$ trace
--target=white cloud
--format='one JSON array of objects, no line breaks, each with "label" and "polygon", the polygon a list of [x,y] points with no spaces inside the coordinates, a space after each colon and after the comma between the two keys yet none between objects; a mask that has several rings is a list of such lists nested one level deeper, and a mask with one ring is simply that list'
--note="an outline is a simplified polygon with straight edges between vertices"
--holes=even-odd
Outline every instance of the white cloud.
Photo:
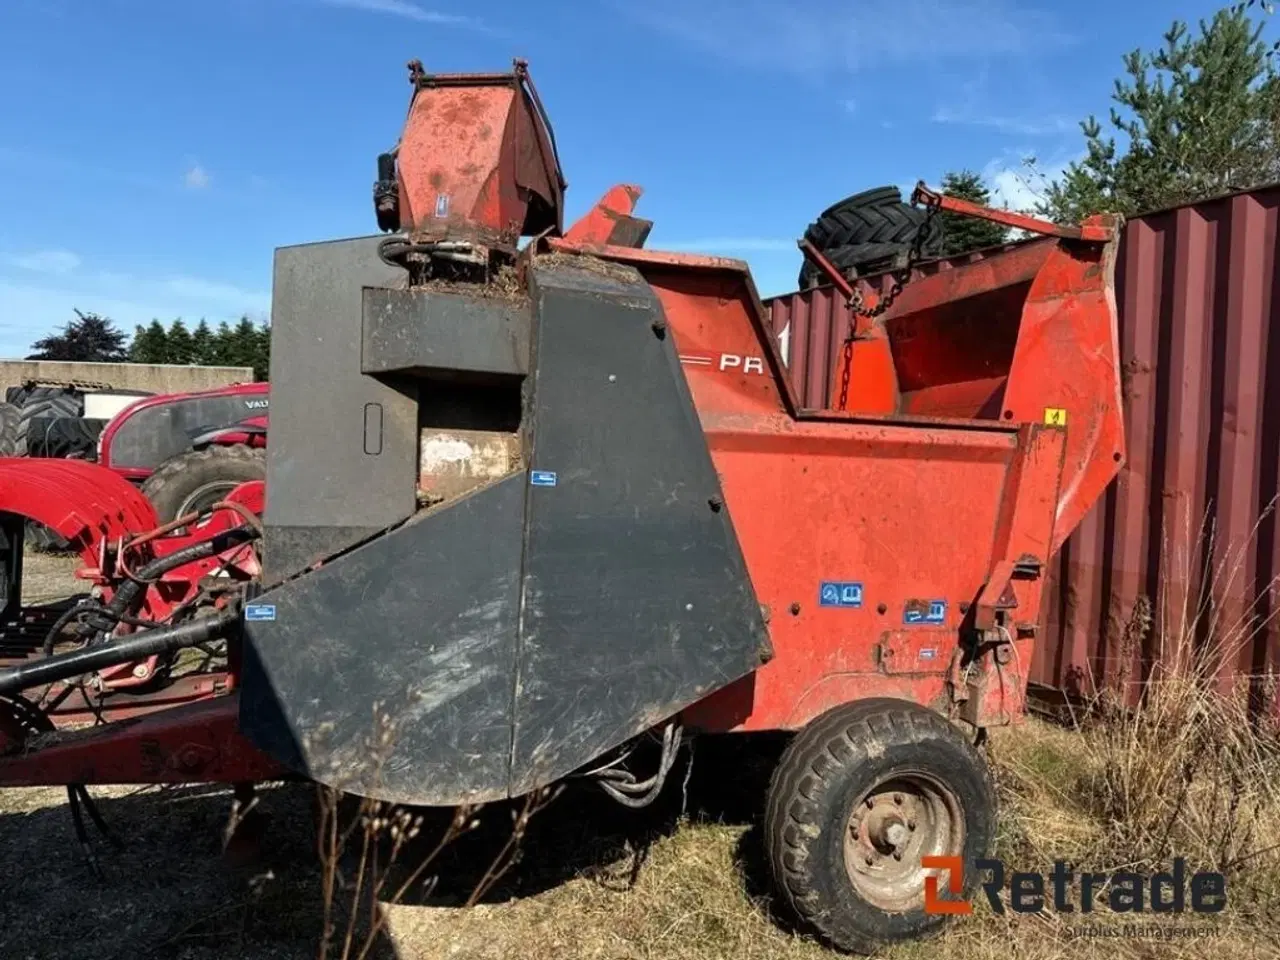
[{"label": "white cloud", "polygon": [[210,175],[204,167],[197,163],[194,163],[188,168],[184,175],[184,183],[187,188],[192,189],[199,190],[207,188],[210,183]]},{"label": "white cloud", "polygon": [[327,5],[396,16],[421,22],[445,26],[481,28],[483,24],[471,17],[445,13],[423,7],[409,0],[320,0]]},{"label": "white cloud", "polygon": [[[178,275],[165,278],[151,278],[104,270],[43,271],[44,277],[21,273],[17,261],[25,258],[0,258],[0,278],[0,315],[7,321],[0,326],[0,356],[21,357],[30,353],[30,344],[74,318],[74,309],[97,312],[112,319],[119,328],[130,334],[135,326],[159,319],[167,323],[180,316],[192,326],[203,318],[214,324],[223,320],[233,321],[244,314],[263,320],[270,314],[270,295],[257,289],[245,288],[217,279]],[[80,257],[65,251],[80,267]]]},{"label": "white cloud", "polygon": [[52,274],[62,274],[74,271],[81,263],[80,257],[71,251],[59,249],[37,251],[5,258],[6,262],[20,269],[34,272]]},{"label": "white cloud", "polygon": [[180,298],[185,299],[227,303],[242,309],[268,309],[270,302],[270,293],[248,290],[228,284],[193,277],[181,276],[170,278],[164,282],[163,289]]},{"label": "white cloud", "polygon": [[855,71],[888,62],[894,62],[1032,54],[1073,42],[1052,14],[1028,9],[1014,0],[865,0],[855,4],[842,0],[808,0],[799,11],[796,4],[779,0],[705,0],[696,4],[683,0],[647,0],[643,5],[611,0],[613,6],[622,14],[713,56],[741,65],[808,75]]},{"label": "white cloud", "polygon": [[842,105],[846,113],[851,115],[856,113],[858,109],[858,100],[851,98],[843,100]]},{"label": "white cloud", "polygon": [[982,171],[983,178],[991,189],[993,205],[1020,212],[1033,213],[1036,205],[1045,199],[1047,188],[1061,177],[1071,162],[1078,160],[1079,156],[1060,157],[1052,161],[1028,163],[1029,153],[1008,154],[990,161]]},{"label": "white cloud", "polygon": [[1037,118],[1009,116],[996,114],[979,113],[968,109],[939,106],[932,117],[933,123],[982,127],[995,130],[1001,133],[1035,137],[1065,134],[1077,128],[1077,123],[1056,114]]},{"label": "white cloud", "polygon": [[1004,77],[994,86],[990,81],[990,69],[984,65],[974,73],[966,75],[955,83],[938,85],[947,99],[936,107],[930,120],[936,124],[977,127],[1003,134],[1037,138],[1063,135],[1078,129],[1078,124],[1065,116],[1032,103],[1036,96]]}]

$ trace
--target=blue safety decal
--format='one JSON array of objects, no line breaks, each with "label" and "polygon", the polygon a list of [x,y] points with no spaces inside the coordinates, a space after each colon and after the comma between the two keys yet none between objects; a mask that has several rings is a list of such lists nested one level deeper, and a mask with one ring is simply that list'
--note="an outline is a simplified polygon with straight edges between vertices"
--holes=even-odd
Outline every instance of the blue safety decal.
[{"label": "blue safety decal", "polygon": [[819,600],[820,606],[831,607],[860,608],[863,602],[863,584],[855,582],[822,582],[820,586],[820,595]]},{"label": "blue safety decal", "polygon": [[444,218],[448,216],[450,203],[449,196],[444,194],[438,194],[436,203],[435,214],[436,218]]},{"label": "blue safety decal", "polygon": [[919,651],[918,659],[923,660],[933,660],[936,656],[937,648],[924,648]]},{"label": "blue safety decal", "polygon": [[932,625],[943,624],[946,618],[947,602],[943,600],[934,600],[925,602],[914,601],[905,606],[903,620],[904,624],[928,624]]},{"label": "blue safety decal", "polygon": [[557,485],[557,472],[533,470],[530,475],[530,482],[532,485],[539,486],[553,487]]},{"label": "blue safety decal", "polygon": [[275,621],[276,617],[276,606],[273,604],[250,604],[245,607],[245,620],[250,621]]}]

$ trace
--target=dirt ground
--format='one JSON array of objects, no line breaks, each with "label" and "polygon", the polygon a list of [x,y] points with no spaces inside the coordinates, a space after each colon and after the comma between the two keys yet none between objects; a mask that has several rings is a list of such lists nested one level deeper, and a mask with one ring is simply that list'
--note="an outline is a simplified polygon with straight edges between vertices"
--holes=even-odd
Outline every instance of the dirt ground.
[{"label": "dirt ground", "polygon": [[[425,898],[417,887],[402,905],[382,905],[388,928],[368,955],[399,960],[545,958],[812,960],[834,956],[771,915],[756,820],[778,742],[698,741],[689,773],[672,783],[658,809],[637,814],[622,810],[590,789],[565,793],[532,821],[519,861],[477,907],[459,907],[511,833],[511,809],[496,807],[480,811],[478,827],[443,853],[430,872],[438,880]],[[88,828],[102,877],[95,876],[77,843],[64,791],[44,788],[0,790],[0,958],[11,960],[127,960],[144,956],[177,960],[315,958],[322,922],[321,873],[315,851],[314,792],[302,784],[268,786],[259,796],[265,821],[252,857],[223,856],[220,835],[231,805],[227,790],[204,788],[95,788],[91,791],[121,850]],[[1077,939],[1069,922],[1041,916],[968,916],[935,941],[894,949],[889,960],[1105,958],[1280,958],[1280,918],[1252,903],[1202,926],[1213,939],[1197,938],[1187,918],[1162,919],[1163,934],[1123,934]],[[1083,820],[1064,789],[1077,747],[1072,733],[1033,722],[1019,736],[996,741],[1003,788],[1016,784],[1000,844],[1009,855],[1051,862],[1055,850],[1073,845],[1083,831],[1105,836],[1105,825]],[[69,590],[70,562],[41,557],[28,565],[27,590],[51,595]]]}]

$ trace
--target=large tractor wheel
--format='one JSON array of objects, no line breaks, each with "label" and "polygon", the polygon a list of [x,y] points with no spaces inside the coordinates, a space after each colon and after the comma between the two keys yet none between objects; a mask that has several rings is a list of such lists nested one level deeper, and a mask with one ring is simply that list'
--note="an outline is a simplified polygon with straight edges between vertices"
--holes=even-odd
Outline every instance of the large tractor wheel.
[{"label": "large tractor wheel", "polygon": [[3,402],[0,406],[0,457],[12,457],[17,456],[17,430],[20,414],[18,407],[11,403]]},{"label": "large tractor wheel", "polygon": [[[805,237],[821,249],[849,243],[863,242],[860,230],[849,231],[851,220],[858,216],[858,211],[870,208],[887,206],[898,207],[902,205],[901,192],[896,186],[886,186],[861,192],[845,198],[825,209],[806,230]],[[841,239],[851,232],[856,236],[852,239]]]},{"label": "large tractor wheel", "polygon": [[[926,222],[927,211],[902,202],[900,193],[896,187],[884,187],[851,196],[828,208],[805,230],[805,238],[821,250],[864,244],[895,243],[911,244]],[[922,243],[931,255],[941,240],[940,226],[935,218],[929,223],[928,234]]]},{"label": "large tractor wheel", "polygon": [[142,485],[141,490],[153,506],[161,522],[168,522],[181,516],[206,509],[223,498],[244,481],[265,480],[265,450],[237,444],[226,446],[211,446],[174,457],[160,465]]},{"label": "large tractor wheel", "polygon": [[25,524],[24,539],[26,547],[38,553],[63,553],[70,550],[71,544],[52,529],[29,519]]},{"label": "large tractor wheel", "polygon": [[[972,894],[977,880],[972,864],[989,853],[995,834],[996,802],[993,781],[987,763],[958,728],[931,710],[903,700],[874,699],[841,705],[812,721],[785,750],[771,784],[764,827],[767,856],[778,894],[798,918],[839,949],[870,955],[888,944],[937,932],[947,917],[925,912],[923,856],[956,856],[965,860],[964,895]],[[948,877],[941,877],[939,890],[948,890]]]},{"label": "large tractor wheel", "polygon": [[16,456],[26,456],[43,447],[50,422],[58,418],[77,418],[83,415],[84,405],[83,394],[69,388],[53,388],[31,387],[21,401],[15,439]]}]

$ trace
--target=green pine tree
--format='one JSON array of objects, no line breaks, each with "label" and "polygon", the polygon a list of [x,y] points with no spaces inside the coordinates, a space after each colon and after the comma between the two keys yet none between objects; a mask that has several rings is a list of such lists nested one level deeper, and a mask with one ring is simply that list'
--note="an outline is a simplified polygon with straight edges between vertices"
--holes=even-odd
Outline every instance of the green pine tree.
[{"label": "green pine tree", "polygon": [[163,325],[157,320],[153,320],[149,325],[136,327],[133,339],[129,351],[129,358],[132,362],[152,364],[168,363],[168,348],[167,333]]},{"label": "green pine tree", "polygon": [[1263,26],[1250,19],[1246,2],[1216,12],[1211,22],[1200,20],[1198,35],[1191,35],[1185,23],[1175,22],[1164,36],[1164,46],[1152,52],[1135,50],[1124,57],[1126,77],[1116,80],[1109,120],[1112,135],[1104,135],[1102,124],[1092,115],[1081,124],[1088,154],[1048,188],[1038,211],[1061,222],[1076,222],[1090,213],[1113,212],[1129,216],[1280,180],[1280,81],[1271,57],[1277,45],[1262,41]]},{"label": "green pine tree", "polygon": [[252,322],[246,317],[242,317],[232,330],[230,341],[230,352],[235,366],[251,366],[256,342],[256,337]]},{"label": "green pine tree", "polygon": [[255,380],[260,381],[268,380],[269,368],[271,331],[268,322],[264,322],[257,328],[257,340],[253,365],[255,372]]},{"label": "green pine tree", "polygon": [[224,366],[234,366],[233,345],[234,333],[227,321],[221,321],[218,325],[217,329],[213,336],[213,349],[212,353],[215,365]]},{"label": "green pine tree", "polygon": [[192,334],[192,349],[193,363],[203,366],[217,365],[216,352],[216,344],[213,332],[205,320],[202,318]]},{"label": "green pine tree", "polygon": [[[1008,238],[1008,229],[1002,225],[978,219],[943,212],[940,216],[943,232],[943,256],[953,256],[1002,244]],[[980,174],[969,170],[947,172],[941,180],[941,192],[945,195],[954,197],[985,206],[991,206],[991,193]]]},{"label": "green pine tree", "polygon": [[173,321],[167,332],[169,363],[185,365],[195,363],[192,337],[184,322],[180,318]]}]

